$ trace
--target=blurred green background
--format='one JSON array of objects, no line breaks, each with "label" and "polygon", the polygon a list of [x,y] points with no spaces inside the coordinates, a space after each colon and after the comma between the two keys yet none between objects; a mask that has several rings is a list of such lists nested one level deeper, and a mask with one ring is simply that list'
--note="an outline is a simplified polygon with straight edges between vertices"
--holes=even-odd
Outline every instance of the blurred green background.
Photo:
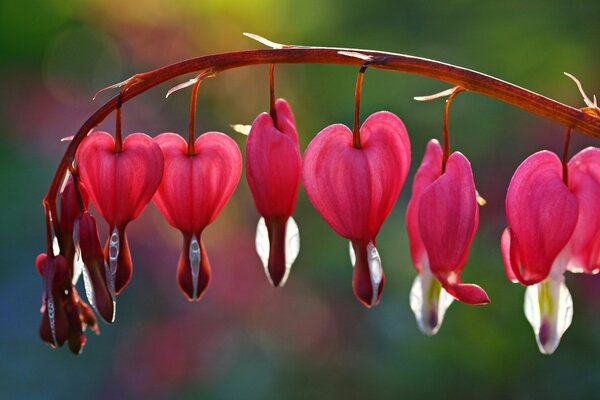
[{"label": "blurred green background", "polygon": [[[41,201],[66,144],[59,139],[72,134],[109,95],[90,101],[94,91],[134,74],[197,55],[261,47],[240,34],[249,31],[283,43],[378,49],[432,58],[485,72],[578,107],[584,105],[574,84],[562,74],[568,70],[580,79],[589,93],[600,93],[600,4],[596,1],[485,2],[470,0],[431,2],[308,0],[301,2],[266,0],[243,1],[35,0],[0,2],[0,190],[2,267],[0,271],[0,393],[3,398],[61,399],[68,398],[212,398],[219,399],[458,398],[465,399],[598,398],[600,388],[600,281],[597,277],[568,275],[567,282],[574,298],[574,320],[553,357],[539,355],[532,330],[523,314],[524,288],[505,279],[498,241],[505,224],[504,197],[512,172],[526,156],[542,148],[561,152],[564,128],[476,93],[461,94],[454,104],[451,119],[452,146],[471,159],[479,192],[489,202],[481,211],[481,221],[463,277],[484,287],[493,301],[486,307],[453,304],[438,335],[426,338],[419,332],[407,300],[415,273],[410,261],[404,217],[412,180],[428,139],[440,136],[444,101],[417,103],[412,98],[446,89],[449,85],[418,76],[373,70],[367,72],[363,94],[362,117],[384,108],[402,117],[412,138],[413,165],[398,203],[378,236],[379,249],[388,280],[380,306],[368,311],[353,298],[348,247],[318,216],[301,190],[295,218],[301,230],[301,252],[285,289],[270,289],[253,246],[257,216],[244,177],[219,219],[204,232],[213,268],[213,281],[201,303],[188,303],[178,290],[174,273],[180,246],[180,234],[163,221],[153,204],[128,228],[135,265],[134,280],[120,297],[114,326],[101,325],[101,336],[90,333],[83,354],[76,358],[65,348],[52,351],[37,338],[42,284],[34,266],[35,256],[45,248]],[[323,65],[283,65],[276,67],[277,94],[291,102],[298,123],[302,150],[319,130],[332,122],[352,123],[355,68]],[[206,82],[200,90],[198,129],[227,131],[244,148],[245,137],[231,131],[229,123],[251,123],[255,116],[269,107],[266,65],[226,72]],[[165,91],[188,76],[145,93],[124,106],[124,131],[156,134],[167,131],[186,133],[189,92],[178,93],[165,100]],[[571,152],[599,142],[576,134]],[[113,132],[112,116],[100,127]]]}]

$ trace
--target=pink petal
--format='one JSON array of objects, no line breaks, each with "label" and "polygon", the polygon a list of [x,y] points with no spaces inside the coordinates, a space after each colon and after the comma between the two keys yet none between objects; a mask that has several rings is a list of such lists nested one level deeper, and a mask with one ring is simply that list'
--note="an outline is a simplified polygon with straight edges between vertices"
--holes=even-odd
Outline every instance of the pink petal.
[{"label": "pink petal", "polygon": [[297,134],[291,109],[285,100],[280,99],[276,102],[278,130],[274,125],[271,116],[267,113],[260,114],[253,123],[248,137],[246,149],[246,175],[257,209],[262,216],[288,217],[292,214],[295,207],[301,173],[301,160]]},{"label": "pink petal", "polygon": [[423,244],[419,230],[418,213],[421,195],[425,189],[441,175],[442,165],[442,150],[438,141],[433,139],[428,142],[423,159],[415,175],[412,187],[412,193],[411,198],[408,204],[406,215],[406,223],[410,244],[411,256],[415,267],[417,271],[421,271],[422,265],[427,259],[427,253]]},{"label": "pink petal", "polygon": [[192,156],[187,156],[187,142],[180,136],[173,133],[163,133],[155,138],[163,153],[165,161],[163,178],[154,198],[154,202],[170,224],[188,235],[199,234],[207,225],[214,221],[235,190],[241,174],[241,155],[235,141],[221,132],[208,132],[199,136],[195,142],[196,155]]},{"label": "pink petal", "polygon": [[556,257],[569,240],[574,230],[578,214],[577,200],[562,181],[562,163],[554,153],[547,151],[540,151],[527,158],[517,169],[509,186],[506,199],[506,213],[511,234],[510,249],[511,268],[515,276],[522,284],[527,285],[538,283],[547,277]]},{"label": "pink petal", "polygon": [[369,227],[372,238],[376,236],[381,226],[391,211],[398,197],[410,168],[411,154],[410,141],[404,124],[397,116],[390,112],[380,111],[371,115],[365,120],[360,129],[362,145],[366,155],[371,177],[371,211],[369,217],[370,222]]},{"label": "pink petal", "polygon": [[518,255],[511,255],[511,248],[513,252],[517,249],[517,246],[511,246],[512,240],[512,236],[510,228],[507,227],[503,232],[501,239],[501,250],[505,267],[505,272],[508,278],[511,282],[515,283],[520,282],[513,271],[514,265],[511,257],[518,257]]},{"label": "pink petal", "polygon": [[308,197],[319,213],[339,235],[352,240],[361,240],[366,243],[376,236],[382,224],[394,205],[407,174],[410,162],[410,145],[405,127],[399,118],[388,112],[379,112],[369,116],[361,128],[362,149],[357,149],[352,146],[352,133],[348,127],[340,124],[332,125],[323,129],[311,142],[304,154],[303,180]]},{"label": "pink petal", "polygon": [[489,303],[489,299],[486,293],[479,286],[471,284],[462,284],[460,274],[467,260],[471,244],[478,226],[479,218],[475,187],[470,163],[461,153],[455,152],[449,158],[446,165],[446,171],[421,194],[418,218],[421,237],[427,252],[431,271],[442,284],[445,289],[459,300],[471,304],[482,304]]},{"label": "pink petal", "polygon": [[597,273],[600,266],[600,211],[598,207],[600,203],[600,149],[591,147],[581,151],[572,158],[569,163],[569,188],[576,197],[579,205],[579,212],[578,221],[569,244],[572,257],[568,268],[574,272]]},{"label": "pink petal", "polygon": [[93,132],[83,141],[78,150],[76,156],[82,180],[99,212],[111,226],[124,225],[139,216],[154,194],[161,180],[163,168],[163,158],[160,149],[153,139],[142,133],[129,134],[124,140],[122,152],[114,153],[115,143],[114,138],[106,132]]}]

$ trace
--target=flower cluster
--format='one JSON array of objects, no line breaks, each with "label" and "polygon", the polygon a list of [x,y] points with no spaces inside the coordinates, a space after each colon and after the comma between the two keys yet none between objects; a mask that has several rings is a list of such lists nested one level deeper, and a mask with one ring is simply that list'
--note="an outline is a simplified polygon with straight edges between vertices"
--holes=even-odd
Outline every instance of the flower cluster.
[{"label": "flower cluster", "polygon": [[[125,228],[139,216],[151,200],[171,226],[181,231],[183,242],[176,275],[180,289],[189,301],[201,300],[211,280],[211,266],[202,235],[206,227],[215,221],[235,190],[242,173],[242,155],[234,140],[220,132],[206,132],[194,138],[195,98],[202,76],[195,80],[189,137],[187,141],[177,133],[163,133],[154,138],[135,132],[122,140],[118,124],[116,138],[105,132],[92,132],[81,142],[60,194],[60,214],[52,215],[56,245],[37,257],[36,265],[44,283],[40,336],[53,347],[67,343],[75,354],[85,345],[85,327],[99,331],[94,311],[107,323],[115,321],[116,297],[127,287],[134,269]],[[260,218],[256,233],[256,249],[269,282],[276,287],[284,286],[300,248],[299,228],[292,216],[301,182],[312,205],[336,233],[348,240],[352,268],[352,288],[357,299],[368,309],[380,302],[386,279],[377,247],[377,235],[394,206],[407,177],[411,160],[411,145],[405,125],[397,115],[383,110],[372,114],[362,124],[358,123],[360,91],[366,64],[361,69],[357,83],[354,131],[342,124],[329,125],[317,134],[301,155],[294,115],[287,101],[274,98],[271,68],[271,112],[258,115],[248,133],[246,148],[246,177]],[[508,227],[502,235],[501,248],[508,279],[526,285],[525,312],[534,329],[541,352],[552,354],[572,319],[572,300],[564,282],[564,271],[596,273],[600,270],[600,213],[595,209],[600,200],[600,148],[587,148],[566,162],[547,150],[536,153],[522,163],[511,180],[506,199]],[[410,292],[410,304],[422,332],[431,336],[439,330],[447,309],[455,299],[467,304],[486,304],[491,301],[481,286],[463,282],[461,278],[479,222],[479,204],[483,203],[476,190],[470,161],[460,152],[450,153],[447,127],[449,103],[462,88],[454,88],[447,103],[443,147],[436,139],[430,141],[414,178],[406,219],[412,261],[418,273]],[[102,248],[94,216],[87,210],[91,201],[108,225],[110,234]],[[75,285],[82,275],[89,305],[78,294]]]}]

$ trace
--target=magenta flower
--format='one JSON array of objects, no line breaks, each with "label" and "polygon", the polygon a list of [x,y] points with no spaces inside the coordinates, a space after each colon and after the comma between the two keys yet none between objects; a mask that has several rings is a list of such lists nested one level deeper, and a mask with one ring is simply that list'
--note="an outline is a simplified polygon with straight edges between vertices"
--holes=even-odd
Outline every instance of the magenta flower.
[{"label": "magenta flower", "polygon": [[207,287],[211,274],[209,261],[202,239],[202,233],[206,226],[215,220],[235,190],[241,174],[242,162],[241,154],[234,140],[220,132],[208,132],[199,136],[193,144],[194,154],[188,154],[188,143],[180,136],[174,133],[163,133],[155,138],[164,156],[164,172],[162,181],[153,199],[157,207],[169,223],[182,232],[184,241],[177,269],[177,278],[181,291],[191,300],[199,300]]},{"label": "magenta flower", "polygon": [[256,238],[256,247],[270,282],[275,286],[283,286],[288,278],[291,267],[299,251],[299,233],[296,223],[291,216],[294,210],[301,176],[301,158],[295,121],[291,108],[285,100],[279,98],[275,103],[276,123],[268,112],[260,114],[253,123],[248,137],[246,151],[246,177],[254,199],[255,205],[262,217],[258,224]]},{"label": "magenta flower", "polygon": [[120,293],[130,281],[132,273],[132,260],[125,231],[127,224],[139,216],[153,196],[161,180],[163,168],[163,158],[160,149],[153,139],[142,133],[129,134],[123,142],[122,149],[116,149],[115,140],[111,135],[105,132],[92,132],[81,144],[77,151],[76,158],[82,181],[90,193],[91,199],[102,216],[109,224],[111,233],[105,247],[104,256],[110,269],[111,279],[116,294]]},{"label": "magenta flower", "polygon": [[564,273],[568,270],[579,272],[596,273],[598,269],[598,255],[600,251],[600,214],[597,209],[600,198],[600,178],[598,171],[600,164],[600,149],[588,148],[575,155],[567,165],[568,178],[563,176],[563,164],[553,152],[541,151],[527,158],[519,167],[511,180],[506,199],[506,209],[508,225],[502,236],[501,245],[506,272],[510,280],[527,286],[525,297],[525,315],[533,328],[540,351],[545,354],[553,354],[572,319],[572,298],[565,284]]},{"label": "magenta flower", "polygon": [[376,237],[384,221],[391,211],[404,183],[410,164],[410,143],[404,124],[397,116],[389,112],[377,112],[368,117],[360,128],[361,149],[353,146],[353,132],[343,124],[331,125],[319,132],[309,145],[304,154],[303,181],[308,197],[316,209],[337,234],[351,241],[350,253],[353,266],[353,290],[358,300],[368,307],[375,305],[379,302],[385,283],[385,278],[376,246]]},{"label": "magenta flower", "polygon": [[455,298],[469,304],[487,304],[490,300],[484,290],[477,285],[461,283],[461,272],[466,263],[472,241],[478,226],[479,216],[476,192],[470,162],[459,152],[453,152],[447,160],[445,172],[442,171],[442,149],[437,140],[431,140],[428,144],[423,160],[415,176],[412,195],[407,209],[406,222],[410,242],[411,256],[418,275],[413,284],[410,297],[411,306],[421,330],[425,333],[431,335],[436,333],[441,325],[446,310]]}]

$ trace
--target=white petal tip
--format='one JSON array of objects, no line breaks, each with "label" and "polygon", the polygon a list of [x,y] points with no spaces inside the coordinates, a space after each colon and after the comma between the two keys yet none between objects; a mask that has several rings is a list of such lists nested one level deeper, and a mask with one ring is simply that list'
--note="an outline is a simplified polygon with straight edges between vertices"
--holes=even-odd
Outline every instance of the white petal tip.
[{"label": "white petal tip", "polygon": [[415,279],[411,288],[410,297],[410,306],[414,314],[421,332],[428,336],[433,336],[438,332],[441,326],[446,312],[448,308],[455,299],[442,288],[440,283],[435,279],[429,271],[423,270]]},{"label": "white petal tip", "polygon": [[559,279],[555,279],[549,278],[537,284],[527,287],[525,295],[524,309],[526,317],[534,331],[539,350],[543,354],[552,354],[558,346],[563,335],[570,325],[572,321],[573,313],[573,307],[572,298],[564,282],[564,276]]}]

